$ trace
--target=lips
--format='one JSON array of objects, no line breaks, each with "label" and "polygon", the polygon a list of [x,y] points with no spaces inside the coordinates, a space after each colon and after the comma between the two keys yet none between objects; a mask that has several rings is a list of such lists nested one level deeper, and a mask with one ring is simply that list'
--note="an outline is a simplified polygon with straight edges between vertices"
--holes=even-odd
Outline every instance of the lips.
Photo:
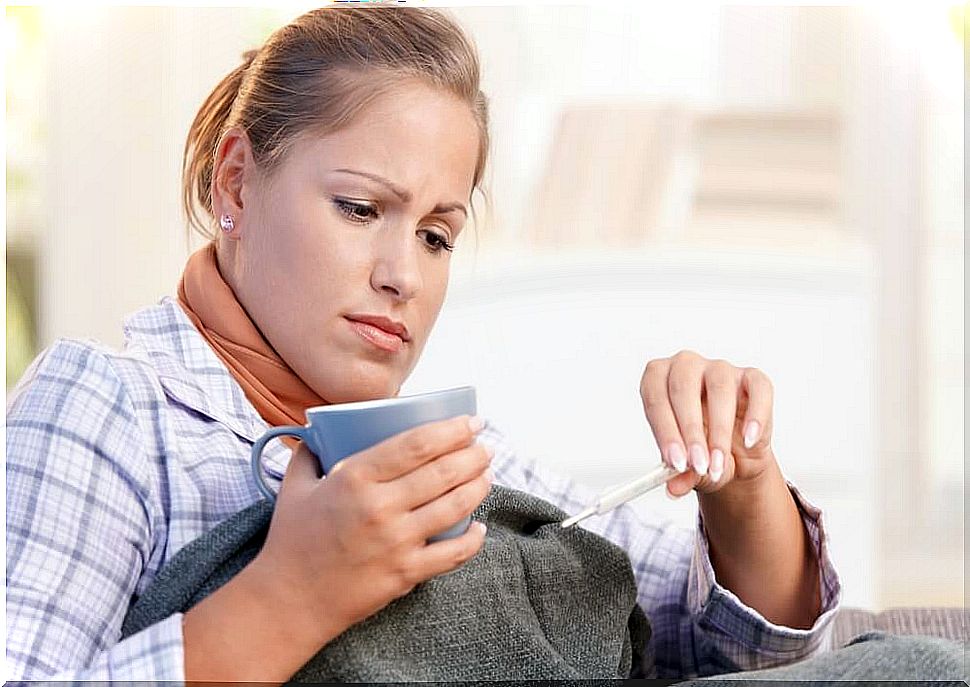
[{"label": "lips", "polygon": [[377,328],[387,333],[398,337],[405,342],[410,341],[410,336],[406,326],[402,323],[380,315],[359,314],[355,314],[346,316],[349,320],[366,324]]},{"label": "lips", "polygon": [[[369,345],[386,353],[398,353],[402,351],[406,341],[405,336],[409,336],[405,327],[381,317],[368,317],[370,322],[360,319],[354,319],[348,316],[346,318],[350,326],[362,340],[368,342]],[[379,322],[380,326],[371,322]]]}]

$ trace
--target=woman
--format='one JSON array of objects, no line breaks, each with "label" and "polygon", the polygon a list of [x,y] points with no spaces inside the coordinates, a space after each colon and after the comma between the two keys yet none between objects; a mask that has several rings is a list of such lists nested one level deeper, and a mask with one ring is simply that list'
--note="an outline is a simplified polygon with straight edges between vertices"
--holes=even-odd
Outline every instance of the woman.
[{"label": "woman", "polygon": [[[37,359],[10,400],[7,418],[7,659],[13,678],[284,681],[326,642],[426,580],[459,567],[478,552],[486,534],[478,524],[456,539],[427,544],[425,538],[475,510],[493,482],[530,492],[574,512],[590,498],[580,488],[517,458],[494,427],[466,417],[419,427],[358,455],[320,481],[315,459],[302,444],[267,452],[268,471],[282,484],[265,547],[239,575],[200,604],[120,641],[120,625],[129,604],[181,548],[260,497],[248,474],[250,445],[269,425],[302,424],[306,407],[395,396],[416,363],[444,300],[450,264],[486,163],[489,123],[474,48],[448,16],[431,10],[342,8],[311,11],[279,30],[218,85],[197,114],[186,143],[184,199],[191,221],[218,234],[187,262],[177,295],[126,320],[126,347],[120,354],[89,343],[60,340]],[[771,450],[772,389],[764,373],[686,352],[648,362],[640,385],[646,415],[665,460],[683,472],[667,485],[672,496],[697,491],[701,516],[696,534],[638,521],[626,507],[587,525],[624,548],[633,563],[641,603],[654,627],[650,649],[658,677],[690,677],[789,664],[826,651],[841,586],[826,552],[820,513],[786,483]]]}]

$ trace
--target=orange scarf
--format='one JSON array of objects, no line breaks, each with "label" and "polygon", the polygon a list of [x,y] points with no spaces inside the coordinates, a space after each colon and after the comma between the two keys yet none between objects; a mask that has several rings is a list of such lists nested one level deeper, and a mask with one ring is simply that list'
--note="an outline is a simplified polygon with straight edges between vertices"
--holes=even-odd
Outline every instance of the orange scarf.
[{"label": "orange scarf", "polygon": [[265,421],[272,426],[306,424],[306,408],[329,404],[309,388],[269,345],[221,275],[216,258],[215,243],[211,243],[189,256],[178,289],[178,302],[196,327],[242,388],[250,401]]}]

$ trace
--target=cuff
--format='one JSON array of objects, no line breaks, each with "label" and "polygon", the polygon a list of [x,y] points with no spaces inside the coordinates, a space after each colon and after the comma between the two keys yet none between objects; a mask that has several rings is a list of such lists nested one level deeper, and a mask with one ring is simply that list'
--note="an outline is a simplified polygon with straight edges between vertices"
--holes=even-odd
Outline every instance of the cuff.
[{"label": "cuff", "polygon": [[105,676],[110,682],[119,681],[184,681],[184,653],[182,627],[183,614],[177,613],[124,639],[102,655],[100,665],[95,665],[91,672]]},{"label": "cuff", "polygon": [[718,583],[709,556],[709,546],[699,510],[696,543],[691,566],[696,573],[688,590],[688,610],[701,627],[728,635],[744,646],[761,654],[770,654],[792,660],[830,649],[833,628],[833,620],[839,609],[841,598],[841,583],[829,554],[821,510],[809,502],[792,483],[786,480],[810,537],[819,562],[821,593],[821,613],[810,629],[792,628],[770,622],[756,610],[746,605],[733,593]]}]

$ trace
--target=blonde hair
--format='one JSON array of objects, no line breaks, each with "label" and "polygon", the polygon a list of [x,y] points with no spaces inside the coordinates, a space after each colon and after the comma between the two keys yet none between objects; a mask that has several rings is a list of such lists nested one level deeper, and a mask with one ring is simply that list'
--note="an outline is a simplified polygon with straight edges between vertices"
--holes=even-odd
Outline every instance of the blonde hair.
[{"label": "blonde hair", "polygon": [[442,11],[425,8],[378,7],[364,8],[329,7],[310,11],[275,31],[260,49],[245,52],[243,63],[222,79],[202,105],[189,129],[182,160],[183,206],[190,226],[207,238],[215,238],[211,188],[216,149],[223,134],[232,126],[242,127],[251,142],[255,161],[263,173],[270,174],[300,135],[311,132],[322,136],[338,130],[366,105],[403,78],[417,78],[454,95],[469,105],[480,130],[479,155],[473,179],[473,189],[484,193],[480,186],[489,150],[488,102],[479,88],[480,70],[476,48],[454,19]]}]

